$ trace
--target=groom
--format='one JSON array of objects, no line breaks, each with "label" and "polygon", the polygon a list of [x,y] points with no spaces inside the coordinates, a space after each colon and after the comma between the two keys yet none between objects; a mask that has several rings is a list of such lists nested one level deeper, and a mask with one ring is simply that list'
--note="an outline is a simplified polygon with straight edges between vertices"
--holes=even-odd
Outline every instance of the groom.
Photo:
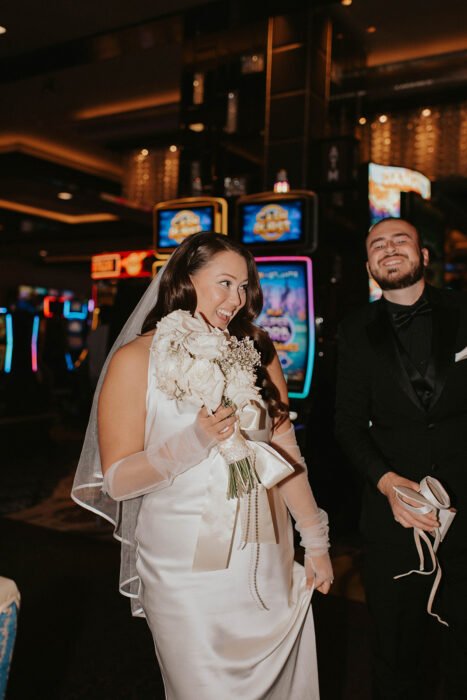
[{"label": "groom", "polygon": [[[422,246],[418,231],[406,220],[390,218],[381,221],[371,228],[366,241],[369,273],[383,289],[383,299],[353,312],[340,326],[336,424],[337,438],[365,481],[361,526],[366,544],[365,585],[367,601],[373,624],[372,651],[375,698],[412,699],[424,696],[423,659],[427,627],[439,624],[425,612],[434,576],[413,575],[396,580],[392,577],[420,567],[413,536],[413,526],[429,532],[439,524],[434,514],[419,515],[406,510],[396,498],[393,485],[402,485],[417,489],[422,478],[429,475],[438,479],[447,490],[457,514],[438,552],[444,578],[432,608],[450,625],[439,629],[443,637],[443,649],[434,649],[435,655],[441,657],[446,699],[467,698],[467,295],[433,288],[425,283],[424,270],[428,262],[428,251]],[[426,552],[426,570],[430,569],[430,558]]]}]

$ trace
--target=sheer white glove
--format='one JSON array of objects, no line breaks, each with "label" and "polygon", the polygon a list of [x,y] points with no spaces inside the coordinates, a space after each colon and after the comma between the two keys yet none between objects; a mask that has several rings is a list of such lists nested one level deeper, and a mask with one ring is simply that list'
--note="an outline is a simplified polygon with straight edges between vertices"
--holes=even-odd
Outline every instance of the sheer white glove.
[{"label": "sheer white glove", "polygon": [[305,550],[305,569],[308,587],[313,587],[323,593],[327,594],[333,581],[333,571],[329,555],[328,518],[326,512],[318,508],[309,483],[306,464],[296,440],[293,426],[282,434],[274,434],[271,444],[295,469],[295,474],[278,484],[278,488],[295,522],[295,526],[301,536],[301,544]]},{"label": "sheer white glove", "polygon": [[222,441],[231,436],[236,419],[232,414],[232,409],[222,408],[210,416],[205,408],[202,408],[193,424],[176,433],[162,442],[150,445],[147,449],[130,455],[112,464],[104,475],[103,490],[115,500],[119,501],[137,497],[153,491],[168,487],[178,475],[206,459],[212,446],[218,441]]}]

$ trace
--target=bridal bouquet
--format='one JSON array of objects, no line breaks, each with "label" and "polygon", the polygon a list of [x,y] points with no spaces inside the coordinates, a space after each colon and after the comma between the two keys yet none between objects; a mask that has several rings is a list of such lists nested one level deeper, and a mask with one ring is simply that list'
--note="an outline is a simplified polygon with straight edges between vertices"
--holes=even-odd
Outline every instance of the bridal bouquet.
[{"label": "bridal bouquet", "polygon": [[[156,382],[159,389],[172,399],[188,401],[200,407],[205,406],[210,414],[221,405],[232,407],[235,411],[240,410],[251,401],[260,398],[259,390],[255,384],[256,377],[255,368],[261,364],[260,356],[250,338],[239,339],[211,326],[198,314],[193,317],[188,311],[176,310],[165,317],[158,323],[153,348],[156,358],[157,373]],[[242,496],[250,492],[258,482],[254,464],[254,455],[240,432],[237,424],[233,435],[218,446],[228,465],[229,471],[228,499]]]}]

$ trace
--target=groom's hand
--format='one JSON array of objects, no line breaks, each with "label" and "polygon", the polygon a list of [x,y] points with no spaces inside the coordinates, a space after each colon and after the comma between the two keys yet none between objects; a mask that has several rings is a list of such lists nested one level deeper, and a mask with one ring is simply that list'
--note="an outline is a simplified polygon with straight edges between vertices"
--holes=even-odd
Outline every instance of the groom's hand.
[{"label": "groom's hand", "polygon": [[[418,514],[405,509],[399,498],[394,490],[393,486],[402,486],[410,488],[418,492],[420,488],[419,484],[403,477],[394,472],[386,472],[380,479],[377,485],[378,490],[387,498],[393,513],[394,518],[399,524],[405,528],[409,528],[416,527],[425,531],[431,531],[440,526],[435,513]],[[417,507],[420,505],[407,498],[403,498],[404,501],[413,506]]]}]

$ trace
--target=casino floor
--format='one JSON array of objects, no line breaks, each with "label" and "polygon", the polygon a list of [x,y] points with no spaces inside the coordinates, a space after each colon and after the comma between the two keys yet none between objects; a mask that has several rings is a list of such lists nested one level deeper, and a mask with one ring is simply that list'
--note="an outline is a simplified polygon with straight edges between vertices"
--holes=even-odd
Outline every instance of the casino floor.
[{"label": "casino floor", "polygon": [[[22,596],[18,630],[7,696],[11,700],[25,700],[29,698],[101,700],[105,699],[164,700],[162,681],[155,661],[151,636],[143,620],[130,618],[128,602],[117,591],[119,549],[111,535],[111,528],[98,518],[75,506],[69,496],[73,474],[82,438],[82,427],[57,425],[51,431],[49,440],[38,425],[27,425],[28,441],[14,440],[14,430],[23,435],[24,427],[1,425],[0,430],[8,446],[0,473],[0,574],[15,579]],[[360,578],[361,550],[357,533],[342,533],[334,543],[332,552],[335,571],[333,593],[327,597],[315,595],[314,605],[322,700],[370,700],[368,621]]]}]

